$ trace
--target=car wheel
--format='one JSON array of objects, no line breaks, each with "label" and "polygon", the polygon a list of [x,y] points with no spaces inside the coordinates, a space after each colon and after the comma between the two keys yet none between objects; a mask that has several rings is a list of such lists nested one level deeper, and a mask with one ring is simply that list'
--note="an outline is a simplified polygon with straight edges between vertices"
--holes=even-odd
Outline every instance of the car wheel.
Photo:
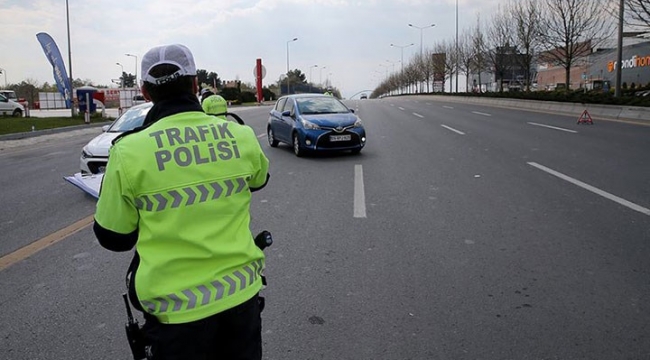
[{"label": "car wheel", "polygon": [[22,117],[22,111],[19,109],[15,109],[12,114],[13,117]]},{"label": "car wheel", "polygon": [[294,154],[298,157],[302,157],[304,154],[304,150],[300,148],[300,143],[297,132],[296,134],[295,132],[293,135],[293,146]]},{"label": "car wheel", "polygon": [[279,142],[275,137],[272,129],[269,127],[267,131],[267,136],[268,142],[271,147],[277,147],[279,143]]}]

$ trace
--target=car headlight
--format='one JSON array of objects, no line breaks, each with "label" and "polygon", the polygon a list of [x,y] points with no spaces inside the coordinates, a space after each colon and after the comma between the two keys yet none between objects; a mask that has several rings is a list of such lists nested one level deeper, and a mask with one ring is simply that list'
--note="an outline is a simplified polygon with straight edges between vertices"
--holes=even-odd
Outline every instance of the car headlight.
[{"label": "car headlight", "polygon": [[310,130],[319,130],[320,128],[319,126],[313,123],[303,119],[301,121],[304,128]]},{"label": "car headlight", "polygon": [[92,157],[92,154],[84,147],[82,150],[82,152],[81,157],[84,158],[88,158]]},{"label": "car headlight", "polygon": [[360,128],[364,126],[363,125],[361,119],[357,119],[354,124],[355,129],[356,128]]}]

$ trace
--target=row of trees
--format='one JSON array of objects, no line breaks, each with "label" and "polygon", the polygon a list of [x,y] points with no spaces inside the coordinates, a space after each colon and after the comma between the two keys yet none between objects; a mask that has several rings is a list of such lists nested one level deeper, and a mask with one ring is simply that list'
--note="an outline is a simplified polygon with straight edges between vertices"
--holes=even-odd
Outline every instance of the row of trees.
[{"label": "row of trees", "polygon": [[[403,64],[403,70],[392,73],[380,82],[371,96],[417,92],[418,87],[431,91],[445,91],[444,83],[450,83],[449,91],[458,90],[458,74],[466,77],[466,89],[481,90],[468,82],[474,74],[481,85],[483,73],[493,76],[499,90],[503,92],[503,79],[516,68],[523,73],[520,77],[521,86],[529,91],[534,80],[538,61],[562,67],[565,73],[565,88],[570,89],[571,69],[593,49],[613,38],[617,25],[619,0],[510,0],[483,23],[478,16],[475,25],[459,34],[458,40],[454,39],[439,41],[425,51],[412,57],[408,63]],[[647,28],[650,24],[650,0],[624,0],[628,24],[641,25]]]}]

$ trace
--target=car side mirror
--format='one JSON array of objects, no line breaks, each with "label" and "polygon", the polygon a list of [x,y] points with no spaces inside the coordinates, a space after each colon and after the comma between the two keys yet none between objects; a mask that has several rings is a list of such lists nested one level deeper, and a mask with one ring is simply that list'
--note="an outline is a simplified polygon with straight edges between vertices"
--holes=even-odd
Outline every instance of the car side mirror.
[{"label": "car side mirror", "polygon": [[285,116],[291,116],[291,111],[289,110],[285,110],[287,111],[283,111],[282,114],[283,118]]},{"label": "car side mirror", "polygon": [[355,113],[355,110],[353,109],[349,109],[351,113]]},{"label": "car side mirror", "polygon": [[102,130],[103,132],[107,132],[110,126],[111,125],[104,125],[103,127],[102,125]]}]

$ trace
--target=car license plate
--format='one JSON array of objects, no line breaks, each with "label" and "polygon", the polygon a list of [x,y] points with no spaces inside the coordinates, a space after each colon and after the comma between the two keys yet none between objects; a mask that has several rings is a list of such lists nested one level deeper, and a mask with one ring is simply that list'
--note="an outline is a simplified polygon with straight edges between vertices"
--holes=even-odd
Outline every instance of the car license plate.
[{"label": "car license plate", "polygon": [[332,142],[343,141],[350,141],[351,139],[351,135],[331,135],[330,137],[330,141]]}]

